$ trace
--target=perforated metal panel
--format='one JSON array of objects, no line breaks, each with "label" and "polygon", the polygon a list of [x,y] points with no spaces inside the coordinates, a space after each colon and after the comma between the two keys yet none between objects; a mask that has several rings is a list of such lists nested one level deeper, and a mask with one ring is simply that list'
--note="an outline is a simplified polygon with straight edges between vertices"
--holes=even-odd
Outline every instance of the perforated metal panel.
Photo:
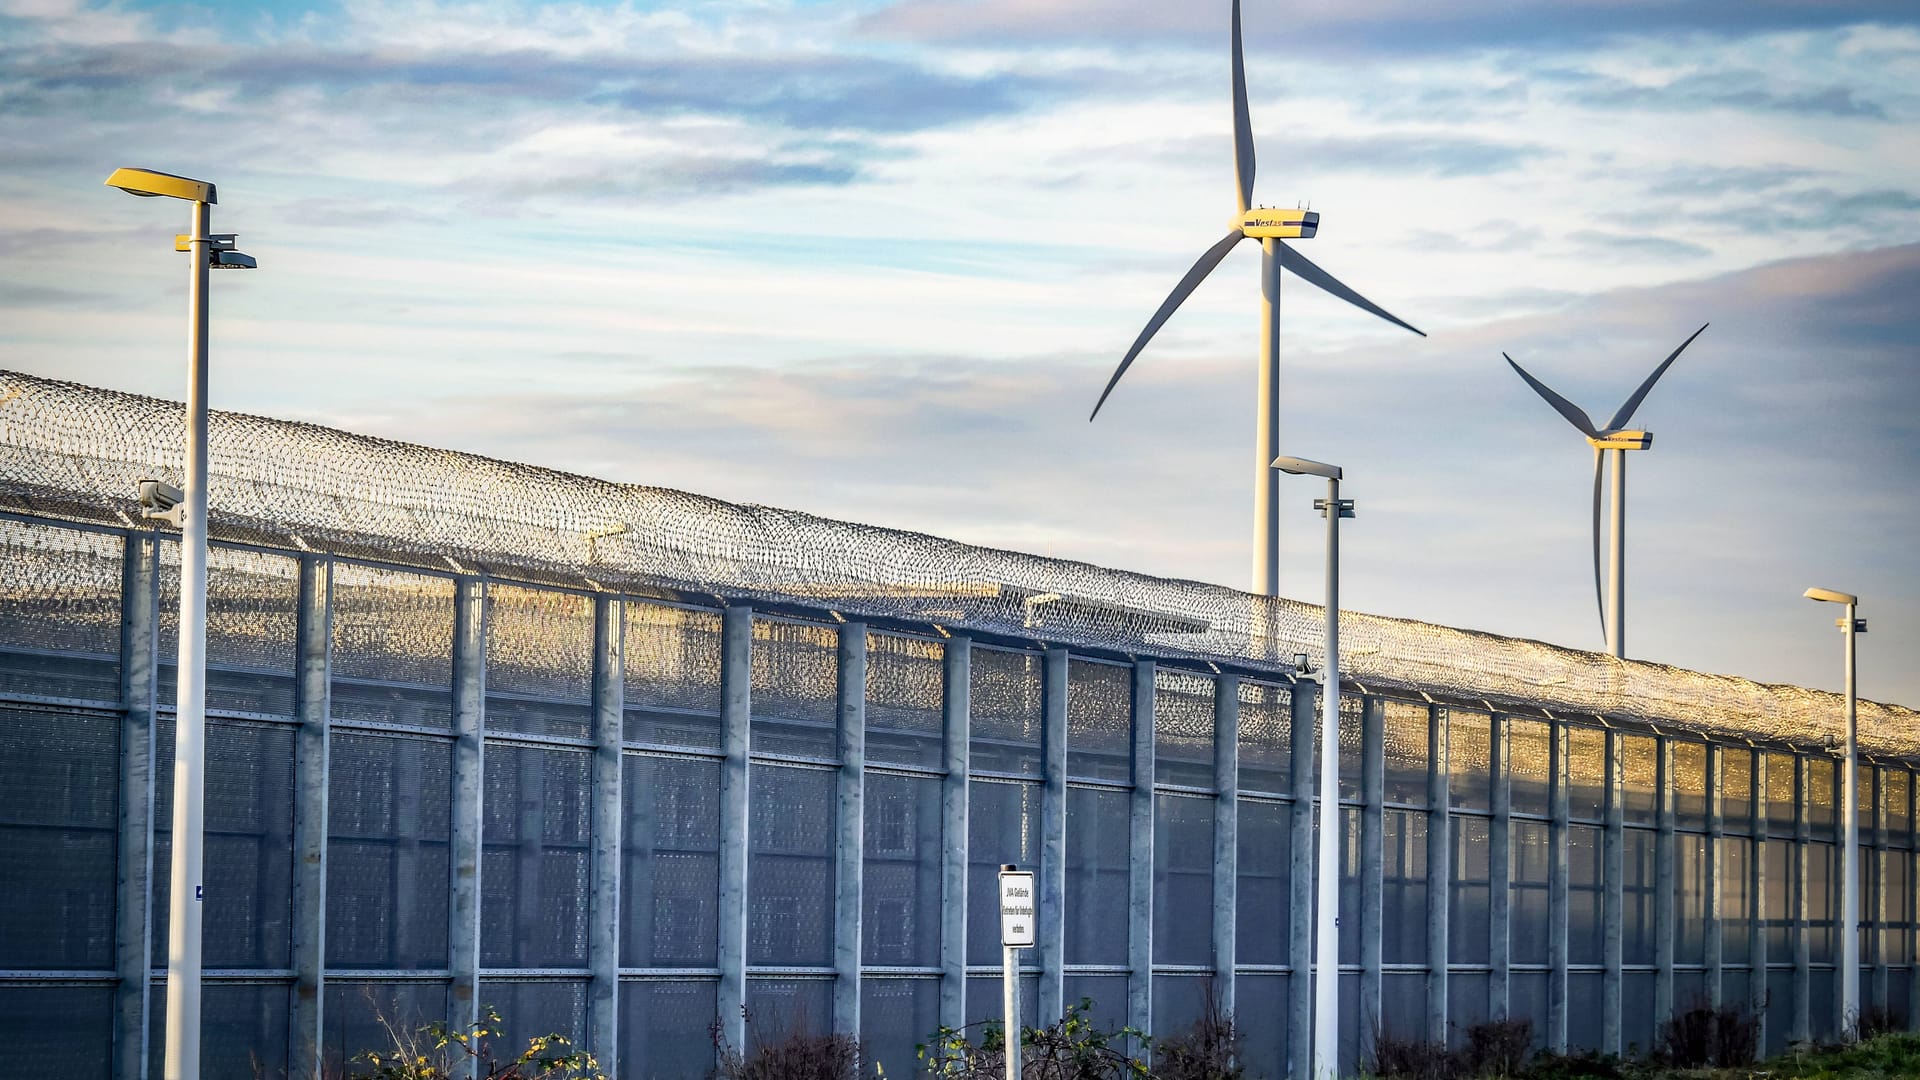
[{"label": "perforated metal panel", "polygon": [[1383,814],[1382,961],[1388,964],[1425,964],[1427,957],[1427,817],[1423,812],[1387,811]]},{"label": "perforated metal panel", "polygon": [[1624,821],[1629,824],[1655,824],[1658,815],[1660,778],[1657,741],[1652,736],[1621,734],[1616,736],[1619,742],[1622,764],[1623,783],[1622,802]]},{"label": "perforated metal panel", "polygon": [[832,1031],[832,1006],[833,980],[829,978],[807,979],[753,978],[748,980],[746,996],[748,1051],[795,1034],[818,1035]]},{"label": "perforated metal panel", "polygon": [[111,702],[119,700],[122,541],[119,536],[0,519],[0,692]]},{"label": "perforated metal panel", "polygon": [[110,969],[113,963],[118,747],[118,721],[112,716],[79,712],[0,707],[0,928],[0,968],[54,970]]},{"label": "perforated metal panel", "polygon": [[1214,680],[1185,673],[1161,669],[1156,671],[1153,710],[1155,757],[1155,782],[1205,788],[1214,788],[1214,742],[1217,686]]},{"label": "perforated metal panel", "polygon": [[335,718],[444,728],[450,724],[454,583],[450,577],[409,573],[341,561],[333,567],[331,711]]},{"label": "perforated metal panel", "polygon": [[331,735],[327,865],[327,965],[337,969],[442,969],[448,961],[448,902],[450,890],[450,744],[418,738],[337,732]]},{"label": "perforated metal panel", "polygon": [[626,1080],[678,1080],[709,1075],[715,1063],[709,1028],[717,1012],[717,982],[709,980],[677,980],[669,981],[623,981],[619,989],[621,1077]]},{"label": "perforated metal panel", "polygon": [[629,708],[650,708],[717,713],[720,707],[721,616],[719,612],[629,601],[625,606],[625,700]]},{"label": "perforated metal panel", "polygon": [[1602,831],[1598,826],[1571,825],[1566,829],[1565,842],[1568,868],[1567,931],[1568,963],[1578,965],[1585,964],[1596,965],[1605,962],[1605,886]]},{"label": "perforated metal panel", "polygon": [[1238,807],[1236,917],[1236,962],[1247,964],[1288,964],[1291,893],[1291,819],[1293,811],[1290,804],[1241,799]]},{"label": "perforated metal panel", "polygon": [[1685,740],[1674,740],[1672,750],[1674,803],[1677,828],[1689,830],[1704,830],[1706,826],[1706,764],[1707,752],[1704,744]]},{"label": "perforated metal panel", "polygon": [[1431,726],[1429,708],[1424,704],[1390,700],[1382,703],[1382,724],[1384,775],[1384,800],[1389,803],[1424,806],[1428,803],[1428,767]]},{"label": "perforated metal panel", "polygon": [[838,684],[838,633],[833,627],[758,618],[754,619],[751,653],[752,749],[757,753],[791,754],[832,760],[838,756],[836,732]]},{"label": "perforated metal panel", "polygon": [[[203,943],[203,963],[206,968],[284,968],[289,965],[292,874],[292,729],[285,726],[214,720],[208,723],[206,748]],[[174,723],[169,719],[156,724],[154,895],[154,966],[165,967],[168,934],[173,774]]]},{"label": "perforated metal panel", "polygon": [[486,726],[488,730],[584,738],[589,735],[594,623],[592,599],[576,594],[493,584],[487,589],[487,687]]},{"label": "perforated metal panel", "polygon": [[1723,830],[1731,832],[1750,833],[1754,819],[1753,806],[1754,752],[1746,747],[1723,747],[1720,751],[1719,797]]},{"label": "perforated metal panel", "polygon": [[[208,982],[201,989],[201,1076],[206,1079],[282,1076],[288,1067],[290,998],[291,988],[287,983],[234,983]],[[149,1030],[149,1077],[162,1077],[166,1042],[165,1023],[152,1023]],[[164,982],[153,985],[150,997],[151,1016],[157,1018],[165,1016],[167,989]]]},{"label": "perforated metal panel", "polygon": [[1486,964],[1490,962],[1491,912],[1490,820],[1483,818],[1457,816],[1450,819],[1448,960],[1456,964]]},{"label": "perforated metal panel", "polygon": [[[299,560],[289,557],[215,544],[207,551],[206,700],[207,708],[276,715],[292,715],[294,703],[295,638],[298,606]],[[179,544],[165,539],[160,545],[159,604],[159,700],[164,707],[175,702],[179,623]]]},{"label": "perforated metal panel", "polygon": [[1102,974],[1076,974],[1069,971],[1064,978],[1064,1001],[1073,1006],[1089,1001],[1092,1007],[1087,1011],[1097,1030],[1115,1031],[1126,1025],[1127,997],[1127,977]]},{"label": "perforated metal panel", "polygon": [[395,1045],[387,1025],[401,1032],[421,1032],[431,1023],[448,1021],[447,984],[441,981],[425,982],[365,981],[329,978],[325,988],[322,1060],[329,1076],[342,1075],[349,1064],[369,1051],[391,1052]]},{"label": "perforated metal panel", "polygon": [[[1790,831],[1795,821],[1799,802],[1796,760],[1792,755],[1780,753],[1765,753],[1767,793],[1765,816],[1770,827],[1782,826]],[[1774,835],[1780,835],[1777,828]]]},{"label": "perforated metal panel", "polygon": [[1511,881],[1509,902],[1510,928],[1509,946],[1511,962],[1518,964],[1544,964],[1548,962],[1549,923],[1548,912],[1549,867],[1554,853],[1548,825],[1536,822],[1515,821],[1510,824],[1511,853],[1510,858]]},{"label": "perforated metal panel", "polygon": [[836,878],[834,838],[835,772],[755,763],[750,777],[750,840],[748,874],[748,964],[782,966],[829,966],[833,959],[833,905]]},{"label": "perforated metal panel", "polygon": [[1214,960],[1212,933],[1215,799],[1159,793],[1155,798],[1152,961],[1157,964],[1211,964]]},{"label": "perforated metal panel", "polygon": [[483,806],[481,961],[485,967],[565,968],[585,966],[589,901],[590,757],[583,752],[516,745],[488,744],[485,755],[486,797]]},{"label": "perforated metal panel", "polygon": [[0,984],[0,1046],[6,1047],[8,1077],[26,1080],[107,1080],[111,1070],[113,990],[110,985],[28,986]]},{"label": "perforated metal panel", "polygon": [[1603,818],[1607,802],[1606,733],[1600,729],[1574,725],[1566,725],[1568,807],[1569,816],[1577,820],[1599,821]]},{"label": "perforated metal panel", "polygon": [[1211,980],[1203,976],[1158,974],[1152,978],[1153,1011],[1152,1016],[1152,1034],[1161,1040],[1192,1034],[1196,1025],[1204,1018],[1211,989]]},{"label": "perforated metal panel", "polygon": [[913,1077],[921,1074],[916,1045],[934,1043],[933,1036],[939,1025],[940,984],[928,979],[875,978],[870,976],[863,980],[861,996],[861,1038],[866,1066],[877,1075],[892,1077]]},{"label": "perforated metal panel", "polygon": [[1290,789],[1292,743],[1291,692],[1287,687],[1244,680],[1239,686],[1239,786],[1244,790],[1286,794]]},{"label": "perforated metal panel", "polygon": [[1655,899],[1656,875],[1655,859],[1656,839],[1654,832],[1628,828],[1623,835],[1623,962],[1630,965],[1651,965],[1657,960]]},{"label": "perforated metal panel", "polygon": [[627,967],[711,967],[718,961],[719,763],[709,760],[629,755],[624,760],[621,961]]},{"label": "perforated metal panel", "polygon": [[1042,656],[1032,653],[1023,653],[975,646],[970,657],[970,753],[972,770],[1039,776],[1042,771],[1040,754],[1043,695]]},{"label": "perforated metal panel", "polygon": [[1752,841],[1744,837],[1724,836],[1717,841],[1716,871],[1720,895],[1719,912],[1722,959],[1723,964],[1743,964],[1749,961],[1751,954],[1750,934],[1752,927]]},{"label": "perforated metal panel", "polygon": [[1131,688],[1132,672],[1130,668],[1075,659],[1070,661],[1067,712],[1067,766],[1069,776],[1125,783],[1131,780]]},{"label": "perforated metal panel", "polygon": [[1127,898],[1129,855],[1129,795],[1121,791],[1069,787],[1067,796],[1065,891],[1065,959],[1067,964],[1125,964],[1127,960]]},{"label": "perforated metal panel", "polygon": [[1288,1075],[1288,1043],[1289,975],[1241,974],[1236,978],[1235,1003],[1236,1026],[1243,1034],[1241,1059],[1251,1076],[1282,1077]]},{"label": "perforated metal panel", "polygon": [[1707,921],[1711,914],[1707,886],[1707,838],[1696,834],[1680,834],[1675,837],[1675,912],[1674,959],[1678,964],[1700,964],[1705,962]]},{"label": "perforated metal panel", "polygon": [[877,764],[897,764],[936,768],[942,765],[944,662],[945,647],[939,642],[879,633],[868,633],[865,747],[867,761]]},{"label": "perforated metal panel", "polygon": [[942,844],[941,791],[939,779],[872,773],[867,776],[864,800],[862,962],[882,966],[938,966],[940,959],[940,927],[942,900]]},{"label": "perforated metal panel", "polygon": [[999,783],[976,779],[969,782],[967,936],[967,964],[1000,966],[1001,956],[996,876],[1002,864],[1013,864],[1024,870],[1042,872],[1040,840],[1041,786],[1033,783]]},{"label": "perforated metal panel", "polygon": [[[998,975],[991,977],[970,976],[966,979],[965,996],[966,1023],[971,1026],[990,1021],[999,1024],[1003,1019],[1002,979]],[[1022,975],[1019,979],[1019,1005],[1021,1012],[1020,1024],[1031,1027],[1038,1024],[1037,1005],[1039,979],[1034,975]],[[973,1027],[973,1032],[979,1032],[979,1027]]]},{"label": "perforated metal panel", "polygon": [[489,1055],[494,1063],[509,1060],[526,1050],[531,1039],[554,1034],[562,1035],[577,1047],[584,1041],[588,983],[583,979],[545,979],[521,981],[483,978],[477,987],[480,1005],[493,1007],[500,1015],[502,1035],[484,1041],[481,1074],[486,1077]]},{"label": "perforated metal panel", "polygon": [[1548,815],[1552,781],[1551,734],[1549,725],[1543,722],[1513,718],[1508,721],[1508,746],[1510,805],[1512,813],[1542,816]]},{"label": "perforated metal panel", "polygon": [[1448,713],[1448,784],[1450,804],[1458,809],[1491,811],[1492,718],[1484,713],[1455,709]]}]

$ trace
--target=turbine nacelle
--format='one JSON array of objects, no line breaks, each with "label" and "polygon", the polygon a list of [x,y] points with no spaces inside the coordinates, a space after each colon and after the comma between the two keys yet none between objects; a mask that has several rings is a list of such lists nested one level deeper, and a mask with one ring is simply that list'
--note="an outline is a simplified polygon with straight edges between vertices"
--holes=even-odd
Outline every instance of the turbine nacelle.
[{"label": "turbine nacelle", "polygon": [[1290,209],[1260,207],[1246,211],[1236,220],[1237,227],[1244,236],[1257,239],[1307,239],[1315,236],[1320,216],[1318,212],[1296,208]]},{"label": "turbine nacelle", "polygon": [[1643,450],[1650,449],[1652,445],[1652,433],[1644,430],[1616,430],[1601,432],[1587,439],[1596,450]]}]

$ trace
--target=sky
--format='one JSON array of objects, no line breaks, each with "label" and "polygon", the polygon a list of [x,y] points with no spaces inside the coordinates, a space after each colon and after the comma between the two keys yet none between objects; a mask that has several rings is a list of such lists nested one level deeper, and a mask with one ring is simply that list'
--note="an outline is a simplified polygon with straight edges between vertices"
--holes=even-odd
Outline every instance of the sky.
[{"label": "sky", "polygon": [[[1148,316],[1235,211],[1225,0],[759,0],[645,3],[0,1],[0,367],[177,399],[183,397],[181,208],[101,187],[117,165],[216,180],[215,232],[235,231],[261,270],[215,277],[212,404],[591,474],[1238,588],[1249,582],[1259,255],[1243,244],[1157,336],[1092,424],[1092,403]],[[1861,594],[1860,693],[1920,707],[1920,8],[1909,0],[1247,0],[1247,75],[1259,168],[1256,202],[1322,212],[1303,254],[1431,336],[1418,339],[1289,278],[1283,288],[1282,450],[1344,465],[1360,515],[1343,529],[1342,606],[1600,650],[1591,576],[1589,448],[1501,360],[1502,352],[1602,419],[1689,333],[1710,322],[1634,417],[1657,437],[1628,467],[1628,655],[1701,670],[1838,690],[1842,650],[1832,608],[1800,598],[1815,584]],[[1318,601],[1324,548],[1316,481],[1283,487],[1281,592]]]}]

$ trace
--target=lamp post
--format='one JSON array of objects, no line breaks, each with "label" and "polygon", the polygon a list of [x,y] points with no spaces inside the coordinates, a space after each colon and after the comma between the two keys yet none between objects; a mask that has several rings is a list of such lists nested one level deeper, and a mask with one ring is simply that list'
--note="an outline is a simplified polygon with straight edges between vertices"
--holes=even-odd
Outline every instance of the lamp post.
[{"label": "lamp post", "polygon": [[1858,598],[1854,595],[1821,588],[1808,588],[1803,595],[1810,600],[1844,604],[1844,616],[1836,621],[1844,635],[1844,704],[1845,730],[1843,776],[1841,797],[1843,821],[1841,947],[1840,961],[1842,970],[1841,997],[1842,1021],[1850,1037],[1857,1037],[1860,1016],[1859,909],[1858,852],[1856,662],[1856,635],[1866,631],[1866,621],[1856,617]]},{"label": "lamp post", "polygon": [[205,722],[205,673],[207,521],[207,377],[208,271],[212,268],[254,268],[254,259],[233,249],[233,235],[210,235],[210,206],[217,201],[215,184],[142,169],[117,169],[104,183],[136,196],[177,198],[192,203],[192,233],[176,237],[175,248],[190,255],[188,353],[188,424],[184,500],[164,514],[149,512],[148,517],[165,517],[181,527],[181,593],[177,666],[176,736],[172,832],[164,1080],[200,1080],[201,957]]},{"label": "lamp post", "polygon": [[1272,467],[1288,474],[1318,476],[1328,480],[1328,497],[1314,500],[1314,507],[1327,518],[1325,630],[1326,656],[1322,681],[1322,714],[1320,727],[1319,802],[1317,813],[1320,843],[1316,867],[1316,937],[1314,949],[1312,1080],[1336,1080],[1338,1073],[1338,855],[1341,835],[1338,830],[1338,728],[1340,704],[1338,626],[1339,616],[1339,520],[1355,516],[1352,500],[1339,499],[1341,467],[1283,455],[1273,460]]}]

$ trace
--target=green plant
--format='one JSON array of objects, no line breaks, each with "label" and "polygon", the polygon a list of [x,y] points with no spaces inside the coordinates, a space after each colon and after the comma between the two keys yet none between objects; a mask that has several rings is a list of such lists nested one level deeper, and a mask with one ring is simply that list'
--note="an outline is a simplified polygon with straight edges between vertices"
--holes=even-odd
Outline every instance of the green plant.
[{"label": "green plant", "polygon": [[[1112,1032],[1103,1031],[1091,1018],[1092,1000],[1084,997],[1077,1005],[1069,1005],[1062,1019],[1044,1028],[1021,1028],[1020,1037],[1022,1080],[1113,1080],[1120,1077],[1147,1080],[1153,1076],[1144,1061],[1129,1056],[1122,1048],[1131,1039],[1149,1051],[1153,1041],[1142,1032],[1128,1026]],[[993,1020],[959,1029],[941,1026],[918,1052],[925,1074],[947,1080],[995,1080],[1004,1075],[1006,1042],[1003,1025]],[[967,1032],[978,1028],[977,1043]]]},{"label": "green plant", "polygon": [[1666,1063],[1681,1068],[1696,1068],[1706,1066],[1733,1067],[1750,1065],[1757,1059],[1759,1024],[1757,1017],[1740,1006],[1728,1005],[1719,1008],[1700,1002],[1676,1014],[1662,1025],[1657,1041],[1659,1056]]},{"label": "green plant", "polygon": [[1463,1044],[1457,1052],[1458,1075],[1477,1078],[1484,1077],[1502,1078],[1520,1075],[1532,1051],[1532,1022],[1523,1017],[1486,1021],[1468,1026],[1463,1033]]},{"label": "green plant", "polygon": [[499,1014],[491,1006],[483,1007],[481,1020],[459,1027],[436,1021],[417,1029],[404,1028],[376,1012],[376,1018],[393,1043],[392,1050],[367,1051],[353,1058],[350,1080],[448,1080],[469,1061],[483,1080],[606,1080],[592,1054],[572,1048],[569,1040],[556,1032],[531,1038],[526,1048],[511,1058],[497,1058],[492,1040],[504,1035]]}]

